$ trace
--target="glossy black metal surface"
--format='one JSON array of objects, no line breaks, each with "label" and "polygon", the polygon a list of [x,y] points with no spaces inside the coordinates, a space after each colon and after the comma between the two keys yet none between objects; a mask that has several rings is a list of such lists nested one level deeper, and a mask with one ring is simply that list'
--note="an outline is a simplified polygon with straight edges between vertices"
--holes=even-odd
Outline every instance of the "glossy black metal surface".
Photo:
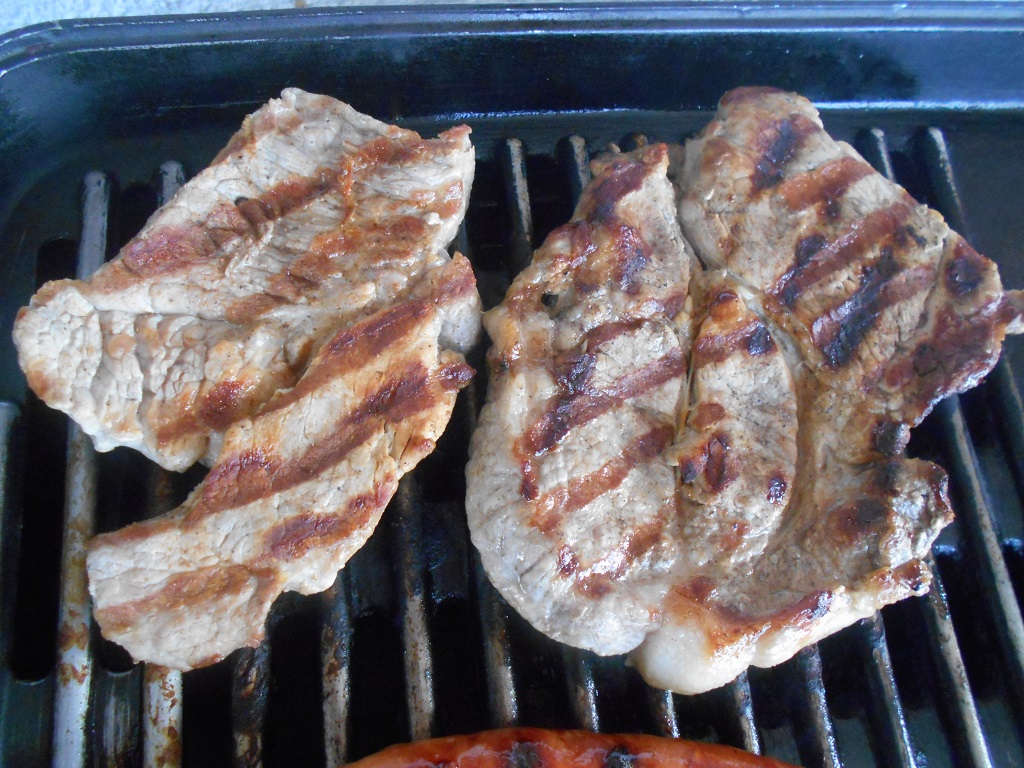
[{"label": "glossy black metal surface", "polygon": [[[588,154],[637,137],[678,142],[703,127],[720,94],[736,84],[767,83],[802,91],[823,106],[826,127],[947,217],[999,264],[1007,287],[1024,288],[1024,209],[1018,187],[1024,160],[1024,11],[1010,3],[782,3],[770,8],[711,2],[612,7],[320,11],[207,18],[50,25],[0,40],[0,474],[4,496],[0,549],[0,765],[142,764],[164,755],[166,765],[338,765],[397,741],[515,724],[646,732],[726,743],[811,766],[1024,766],[1021,599],[1024,582],[1024,425],[1019,390],[1024,348],[1014,339],[995,373],[976,392],[944,404],[916,433],[910,450],[947,467],[958,518],[934,549],[940,587],[840,633],[770,671],[754,670],[720,690],[689,698],[649,689],[621,658],[603,659],[547,641],[508,608],[485,579],[464,527],[462,465],[487,385],[482,346],[470,358],[481,374],[462,395],[440,449],[406,479],[377,532],[324,595],[280,600],[262,646],[185,676],[133,666],[92,632],[79,658],[58,641],[58,622],[75,604],[61,599],[60,570],[65,488],[92,476],[100,530],[168,508],[199,478],[138,473],[139,462],[121,451],[97,456],[63,437],[66,426],[26,393],[9,338],[11,318],[41,280],[74,273],[77,251],[116,252],[168,190],[205,165],[248,112],[289,84],[329,93],[373,114],[432,134],[460,120],[471,124],[479,161],[469,213],[455,245],[473,261],[485,304],[493,305],[548,231],[565,220],[588,177]],[[87,495],[69,491],[71,513],[90,505]],[[86,674],[61,674],[61,664],[84,664]]]}]

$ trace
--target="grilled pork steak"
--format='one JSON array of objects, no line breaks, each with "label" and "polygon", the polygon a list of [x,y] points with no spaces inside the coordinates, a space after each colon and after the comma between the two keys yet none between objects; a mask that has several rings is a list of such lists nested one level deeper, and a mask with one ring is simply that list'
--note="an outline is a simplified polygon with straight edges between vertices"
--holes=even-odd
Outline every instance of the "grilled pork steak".
[{"label": "grilled pork steak", "polygon": [[491,339],[492,390],[472,440],[467,497],[470,531],[491,581],[526,619],[554,638],[604,654],[622,653],[637,646],[658,624],[669,572],[679,555],[676,501],[677,473],[669,450],[675,437],[690,350],[689,277],[695,258],[679,232],[665,146],[658,145],[607,158],[582,196],[572,221],[551,233],[527,269],[515,279],[503,303],[484,316]]},{"label": "grilled pork steak", "polygon": [[324,343],[296,387],[279,392],[252,417],[238,421],[227,430],[220,458],[183,506],[162,517],[93,538],[87,557],[95,617],[105,636],[121,644],[135,657],[182,670],[213,663],[237,647],[259,643],[270,603],[285,589],[312,594],[330,587],[343,564],[370,536],[402,476],[432,451],[451,414],[457,392],[473,375],[460,354],[439,347],[445,323],[477,302],[472,270],[466,258],[459,256],[414,295],[344,329]]},{"label": "grilled pork steak", "polygon": [[[474,539],[493,583],[534,625],[554,638],[604,654],[626,652],[650,683],[687,694],[723,685],[749,665],[777,665],[806,645],[902,597],[926,591],[931,576],[923,560],[938,531],[952,519],[943,471],[933,464],[902,457],[909,432],[940,398],[974,385],[996,364],[1004,334],[1020,327],[1020,295],[1003,292],[995,266],[976,252],[935,213],[877,173],[848,146],[830,139],[809,101],[769,89],[740,89],[724,96],[717,117],[687,149],[673,176],[680,191],[679,220],[702,265],[692,260],[678,234],[660,240],[651,233],[675,224],[666,207],[660,146],[608,161],[583,196],[572,223],[552,234],[485,324],[494,341],[492,390],[472,446],[467,504]],[[598,232],[611,221],[618,235],[595,245],[576,232]],[[682,301],[650,300],[637,286],[651,286]],[[663,326],[674,329],[671,344],[650,341]],[[668,242],[675,252],[669,260],[656,255]]]},{"label": "grilled pork steak", "polygon": [[101,449],[129,444],[168,468],[183,469],[204,456],[214,467],[186,503],[166,516],[94,538],[87,560],[96,619],[104,633],[138,658],[184,670],[216,661],[235,648],[259,642],[269,605],[283,589],[314,593],[332,584],[338,570],[369,536],[402,475],[430,451],[450,418],[456,393],[472,375],[461,356],[478,338],[480,305],[472,270],[466,258],[444,252],[463,218],[475,163],[466,127],[452,129],[433,140],[378,122],[333,99],[290,89],[249,117],[211,166],[185,185],[122,252],[87,281],[65,280],[46,284],[19,315],[14,336],[29,383],[42,399],[77,419]]},{"label": "grilled pork steak", "polygon": [[[251,414],[277,390],[294,385],[319,345],[342,325],[398,301],[429,272],[448,262],[444,250],[462,221],[475,165],[466,127],[455,128],[431,140],[375,120],[334,99],[289,89],[250,116],[216,159],[152,217],[140,234],[88,281],[62,280],[45,284],[19,316],[13,334],[30,387],[49,405],[70,414],[92,438],[100,451],[127,444],[169,469],[183,470],[201,458],[215,459],[224,429]],[[472,313],[465,329],[452,325],[452,333],[471,333]]]}]

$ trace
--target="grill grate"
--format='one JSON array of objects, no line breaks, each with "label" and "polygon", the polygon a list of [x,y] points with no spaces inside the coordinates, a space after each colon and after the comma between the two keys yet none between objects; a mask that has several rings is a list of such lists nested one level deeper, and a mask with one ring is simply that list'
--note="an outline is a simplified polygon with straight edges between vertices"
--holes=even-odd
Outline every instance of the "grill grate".
[{"label": "grill grate", "polygon": [[[814,766],[1022,766],[1024,719],[1024,623],[993,513],[995,500],[972,438],[968,409],[955,397],[943,402],[922,429],[935,438],[954,488],[960,541],[937,547],[930,563],[936,579],[929,595],[881,612],[770,671],[752,670],[718,691],[688,698],[649,688],[618,659],[603,659],[541,638],[507,607],[485,577],[464,525],[462,464],[487,384],[481,349],[471,361],[481,373],[462,394],[440,450],[403,481],[378,531],[325,594],[301,600],[284,595],[268,620],[268,639],[259,648],[241,650],[217,667],[184,675],[154,666],[133,667],[95,635],[86,608],[83,543],[99,525],[109,462],[74,425],[68,430],[58,656],[52,671],[39,679],[3,677],[6,724],[0,764],[215,765],[232,760],[239,766],[294,764],[298,755],[311,764],[340,765],[392,742],[511,725],[633,730],[722,742]],[[454,243],[477,267],[485,302],[495,303],[543,235],[535,222],[564,219],[589,179],[587,141],[575,134],[557,143],[554,154],[529,154],[525,139],[508,138],[481,165],[470,214]],[[1,535],[5,595],[30,586],[13,583],[18,542],[20,447],[33,424],[14,404],[0,404],[0,478],[8,504]],[[89,173],[84,180],[77,275],[88,275],[114,249],[106,234],[116,211],[116,183],[102,173]],[[934,128],[919,135],[919,168],[934,203],[960,231],[969,235],[944,133]],[[1004,459],[1024,481],[1024,411],[1012,369],[1004,358],[981,395],[1013,436]],[[983,644],[956,633],[976,628],[955,623],[943,581],[951,574],[959,585],[980,583]],[[148,517],[170,509],[182,496],[182,481],[154,467],[146,469],[145,498],[126,501]],[[968,652],[993,646],[1006,680],[976,696],[970,681]],[[885,132],[874,129],[857,133],[859,150],[884,174],[898,179]],[[931,672],[931,698],[920,694],[899,663],[918,654]],[[181,164],[167,161],[159,168],[156,199],[167,199],[185,179]],[[474,255],[494,251],[496,238],[505,257],[500,264]],[[506,232],[481,222],[490,218],[508,224]]]}]

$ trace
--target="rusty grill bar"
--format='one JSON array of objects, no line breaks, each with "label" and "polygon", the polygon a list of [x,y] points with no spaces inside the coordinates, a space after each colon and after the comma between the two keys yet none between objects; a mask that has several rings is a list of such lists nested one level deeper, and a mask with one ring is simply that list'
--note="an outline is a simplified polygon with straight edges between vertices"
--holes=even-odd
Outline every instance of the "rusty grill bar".
[{"label": "rusty grill bar", "polygon": [[[482,372],[460,398],[446,439],[434,456],[403,481],[378,531],[325,594],[303,600],[282,597],[268,621],[267,640],[257,649],[243,649],[213,669],[183,675],[154,666],[132,666],[104,647],[89,622],[84,577],[84,542],[96,527],[97,486],[105,461],[76,426],[69,427],[58,656],[54,668],[39,679],[3,678],[8,718],[17,716],[24,729],[19,741],[4,743],[0,763],[28,765],[205,765],[233,761],[237,766],[288,765],[298,754],[337,767],[392,742],[511,725],[642,731],[722,742],[822,768],[877,765],[911,768],[945,752],[947,764],[1020,767],[1024,711],[1024,633],[1019,600],[992,512],[994,501],[971,438],[972,427],[957,397],[942,403],[927,427],[941,438],[944,465],[951,477],[962,540],[956,548],[938,548],[929,562],[936,578],[930,594],[877,614],[770,671],[752,670],[718,691],[689,698],[649,688],[618,659],[605,659],[543,639],[514,614],[487,581],[464,527],[460,462],[487,391],[482,352],[470,360]],[[485,235],[503,240],[503,262],[483,265],[474,257],[481,231],[464,224],[455,245],[475,262],[486,300],[494,301],[529,259],[543,233],[536,230],[539,209],[571,210],[590,177],[586,139],[569,134],[551,155],[530,155],[526,139],[506,138],[482,167],[471,209],[489,206],[479,218],[495,220]],[[947,599],[945,576],[975,569],[982,585],[983,632],[994,637],[999,667],[1006,672],[1005,696],[978,698],[972,689],[963,636]],[[117,187],[102,173],[85,176],[76,274],[86,276],[108,255],[107,232]],[[920,166],[935,204],[960,231],[970,236],[943,132],[930,128],[920,138]],[[1004,359],[982,392],[1017,437],[1005,460],[1020,474],[1024,468],[1024,423],[1018,384]],[[0,404],[0,480],[6,500],[18,499],[19,447],[32,426],[13,404]],[[152,466],[137,515],[159,515],[181,500],[181,481]],[[931,674],[932,702],[905,698],[908,681],[898,662],[918,650]],[[885,133],[876,128],[858,132],[858,148],[881,172],[898,180]],[[168,199],[186,178],[181,164],[167,161],[158,169],[153,205]],[[5,557],[16,551],[20,521],[5,513],[0,539]],[[1001,751],[995,753],[987,730],[996,723]],[[10,579],[16,564],[5,561],[2,574]],[[5,605],[2,616],[9,627],[13,611]]]}]

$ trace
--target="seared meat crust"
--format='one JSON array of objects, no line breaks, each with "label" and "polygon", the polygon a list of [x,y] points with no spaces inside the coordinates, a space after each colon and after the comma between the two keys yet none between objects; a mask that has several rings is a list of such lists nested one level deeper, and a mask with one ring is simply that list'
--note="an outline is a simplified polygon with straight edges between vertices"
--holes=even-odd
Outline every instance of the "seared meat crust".
[{"label": "seared meat crust", "polygon": [[658,622],[658,608],[666,588],[662,576],[677,558],[674,493],[676,472],[665,450],[674,440],[689,346],[688,277],[694,257],[679,233],[667,171],[667,149],[660,144],[602,162],[569,223],[551,233],[529,267],[515,279],[504,302],[484,316],[492,341],[492,391],[472,441],[468,469],[467,509],[472,537],[493,583],[518,611],[553,638],[610,655],[634,648]]},{"label": "seared meat crust", "polygon": [[19,314],[14,336],[29,384],[46,402],[74,416],[102,451],[117,445],[133,446],[167,468],[182,469],[203,457],[214,466],[184,504],[165,516],[94,538],[89,547],[87,567],[95,617],[105,636],[123,645],[135,658],[183,670],[211,663],[240,646],[259,643],[270,604],[284,589],[313,594],[333,584],[337,572],[372,532],[401,477],[431,450],[449,420],[457,392],[473,374],[462,358],[479,334],[480,303],[470,262],[444,252],[463,216],[475,165],[466,127],[455,128],[432,140],[369,118],[337,100],[289,89],[252,115],[215,160],[151,218],[140,234],[90,279],[48,282]]},{"label": "seared meat crust", "polygon": [[105,636],[126,648],[133,657],[184,670],[216,662],[237,647],[256,645],[263,638],[265,618],[273,600],[285,589],[310,594],[329,588],[338,571],[371,534],[401,477],[431,452],[449,420],[457,393],[473,375],[460,354],[438,345],[447,319],[478,302],[471,266],[458,255],[438,276],[408,298],[338,332],[323,344],[296,387],[280,391],[251,418],[242,419],[228,428],[218,462],[182,506],[163,516],[95,537],[90,543],[87,564],[95,618]]},{"label": "seared meat crust", "polygon": [[[562,230],[554,232],[485,323],[493,339],[491,397],[472,447],[467,504],[473,538],[496,587],[536,626],[554,638],[602,653],[632,652],[630,657],[650,684],[692,694],[724,684],[749,665],[771,666],[789,658],[799,649],[905,596],[926,592],[931,577],[923,560],[940,529],[953,519],[941,468],[902,456],[910,431],[942,397],[974,386],[995,364],[1006,332],[1020,330],[1020,295],[1003,292],[997,270],[931,211],[871,168],[852,148],[829,137],[809,101],[771,89],[741,89],[726,94],[712,124],[673,159],[681,226],[705,269],[690,260],[688,246],[671,237],[679,268],[662,289],[681,298],[667,315],[679,361],[657,384],[661,399],[641,406],[628,401],[596,407],[588,388],[604,391],[622,372],[593,385],[604,348],[583,340],[590,359],[565,354],[563,318],[595,318],[581,327],[627,325],[641,304],[619,285],[615,266],[637,251],[625,237],[608,252],[565,245]],[[599,169],[568,228],[597,211],[642,210],[629,224],[643,235],[664,216],[657,184],[615,187]],[[657,354],[647,337],[621,335],[625,346],[608,353],[624,371],[644,369]],[[615,160],[619,167],[665,154],[664,148],[650,147]],[[589,301],[593,292],[603,291],[600,308]],[[555,312],[539,298],[556,295]],[[654,275],[647,260],[635,274]]]},{"label": "seared meat crust", "polygon": [[62,280],[45,284],[18,316],[13,335],[30,387],[49,405],[70,414],[92,438],[100,451],[127,444],[169,469],[183,470],[201,458],[215,459],[224,429],[251,414],[277,390],[295,385],[319,345],[347,322],[372,313],[404,296],[430,271],[446,264],[445,250],[463,217],[475,166],[467,128],[458,127],[430,140],[362,115],[338,100],[288,89],[252,115],[216,159],[152,217],[140,234],[88,281]]}]

